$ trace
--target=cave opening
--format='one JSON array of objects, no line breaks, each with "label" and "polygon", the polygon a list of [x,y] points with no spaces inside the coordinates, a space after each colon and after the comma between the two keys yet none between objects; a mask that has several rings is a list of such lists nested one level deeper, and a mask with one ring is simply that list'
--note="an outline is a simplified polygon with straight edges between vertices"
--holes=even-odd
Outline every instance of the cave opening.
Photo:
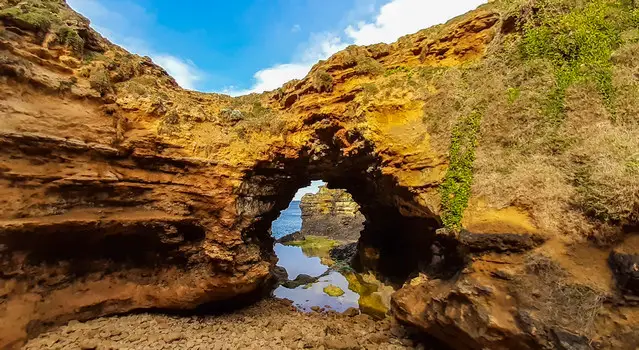
[{"label": "cave opening", "polygon": [[274,251],[278,261],[274,270],[277,283],[273,293],[274,297],[292,300],[297,308],[309,311],[324,308],[342,312],[349,308],[360,309],[371,314],[381,316],[387,312],[390,305],[390,295],[393,291],[392,287],[385,285],[369,273],[363,273],[361,268],[357,268],[357,247],[364,221],[358,205],[347,191],[343,189],[329,188],[324,181],[312,181],[310,186],[299,189],[288,206],[272,224],[271,233],[275,241]]},{"label": "cave opening", "polygon": [[[326,127],[317,129],[307,145],[294,151],[286,151],[273,158],[256,163],[248,170],[238,191],[237,209],[243,219],[241,228],[244,242],[254,242],[261,247],[262,257],[269,257],[272,264],[272,274],[277,276],[278,247],[273,236],[272,225],[289,207],[298,190],[310,185],[314,181],[322,180],[329,189],[342,189],[349,194],[357,205],[363,218],[363,227],[355,245],[355,257],[348,262],[348,268],[359,274],[370,274],[386,286],[398,288],[421,272],[455,274],[460,270],[461,265],[454,239],[447,242],[445,237],[437,236],[436,231],[443,226],[437,214],[408,184],[399,182],[393,171],[373,150],[372,144],[357,132],[345,132],[336,125],[327,123]],[[280,277],[275,280],[290,281],[298,276]],[[306,284],[295,287],[303,288]]]}]

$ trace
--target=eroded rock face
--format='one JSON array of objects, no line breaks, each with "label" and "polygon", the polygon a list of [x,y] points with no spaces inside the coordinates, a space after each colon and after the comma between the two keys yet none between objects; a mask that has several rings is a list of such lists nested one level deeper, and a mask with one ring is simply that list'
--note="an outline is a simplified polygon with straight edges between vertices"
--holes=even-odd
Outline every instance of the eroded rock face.
[{"label": "eroded rock face", "polygon": [[[566,127],[555,131],[528,129],[542,123],[539,86],[554,85],[550,69],[501,60],[518,37],[508,6],[496,1],[451,22],[401,38],[397,43],[349,48],[316,65],[305,79],[289,82],[276,91],[237,98],[182,90],[169,75],[149,59],[131,55],[100,36],[62,1],[30,1],[0,3],[0,291],[0,348],[18,347],[29,337],[72,319],[86,319],[140,309],[186,309],[258,292],[270,283],[274,262],[270,224],[292,199],[296,190],[319,178],[350,193],[366,219],[357,248],[362,266],[401,285],[408,280],[393,299],[394,315],[458,348],[581,348],[585,340],[602,348],[635,349],[639,317],[636,305],[623,299],[632,288],[632,271],[612,257],[617,286],[608,263],[611,249],[590,247],[584,237],[627,239],[638,215],[632,208],[637,131],[632,124],[611,125],[597,95],[585,90],[567,90]],[[459,232],[437,235],[442,225],[441,185],[449,176],[451,143],[462,117],[485,107],[474,165],[476,172]],[[599,220],[601,205],[581,210],[576,203],[589,204],[609,192],[625,204],[610,220]],[[629,77],[636,64],[632,44],[615,55],[615,77]],[[615,120],[629,119],[636,98],[620,98],[624,103]],[[553,139],[547,147],[534,148],[546,141],[541,135],[560,135],[576,129],[565,144]],[[595,187],[604,179],[613,177],[613,192]],[[30,20],[45,14],[48,26]],[[621,168],[623,176],[604,172]],[[622,138],[612,132],[622,127]]]},{"label": "eroded rock face", "polygon": [[300,205],[302,216],[302,222],[301,235],[305,235],[321,236],[343,241],[357,241],[363,228],[364,217],[359,210],[359,206],[345,190],[336,189],[332,189],[322,186],[316,194],[307,194],[303,196]]}]

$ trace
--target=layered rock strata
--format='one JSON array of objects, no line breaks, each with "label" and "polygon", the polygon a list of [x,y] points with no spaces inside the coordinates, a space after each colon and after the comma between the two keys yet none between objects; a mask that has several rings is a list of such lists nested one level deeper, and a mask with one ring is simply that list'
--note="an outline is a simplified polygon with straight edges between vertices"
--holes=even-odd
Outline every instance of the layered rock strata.
[{"label": "layered rock strata", "polygon": [[357,241],[363,228],[364,217],[359,211],[359,206],[345,190],[336,189],[332,189],[322,186],[316,194],[307,194],[303,196],[300,205],[302,216],[302,227],[300,232],[304,236],[308,235],[325,237],[342,241]]},{"label": "layered rock strata", "polygon": [[[292,199],[296,190],[319,178],[350,193],[366,219],[357,248],[365,267],[404,286],[393,296],[393,315],[459,349],[615,348],[632,350],[639,345],[634,242],[639,224],[639,191],[636,69],[639,55],[632,28],[637,11],[627,2],[597,0],[543,7],[536,2],[494,1],[449,22],[402,38],[395,43],[349,48],[314,66],[308,76],[274,91],[235,98],[184,90],[149,58],[131,55],[99,35],[61,0],[0,1],[0,348],[17,348],[30,337],[68,321],[145,309],[189,309],[259,291],[268,285],[275,260],[269,226]],[[610,45],[546,57],[539,46],[547,43],[573,45]],[[556,61],[608,54],[596,62]],[[562,40],[578,34],[589,40]],[[593,33],[615,37],[592,39]],[[566,78],[585,77],[566,85]],[[602,79],[588,80],[593,71]]]}]

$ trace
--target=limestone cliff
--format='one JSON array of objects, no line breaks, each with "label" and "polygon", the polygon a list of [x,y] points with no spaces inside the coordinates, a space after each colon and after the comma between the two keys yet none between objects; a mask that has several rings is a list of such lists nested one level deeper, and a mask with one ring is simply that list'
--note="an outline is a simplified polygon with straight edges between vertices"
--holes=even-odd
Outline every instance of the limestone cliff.
[{"label": "limestone cliff", "polygon": [[65,321],[150,308],[183,309],[259,291],[267,282],[274,263],[270,224],[292,199],[296,190],[319,178],[352,194],[367,221],[358,245],[363,263],[380,275],[406,284],[393,296],[393,314],[460,349],[610,348],[633,349],[639,345],[635,238],[639,229],[639,76],[638,11],[630,1],[596,0],[493,1],[450,22],[409,35],[390,45],[352,46],[315,65],[306,78],[288,83],[276,91],[239,97],[186,91],[148,58],[129,54],[92,30],[87,20],[71,10],[63,0],[0,1],[0,348],[17,347],[27,338]]},{"label": "limestone cliff", "polygon": [[337,189],[329,189],[325,186],[321,186],[317,194],[307,194],[302,197],[300,204],[302,216],[302,227],[300,232],[304,236],[310,235],[327,237],[333,239],[343,241],[357,241],[363,228],[364,217],[359,211],[359,206],[345,190]]}]

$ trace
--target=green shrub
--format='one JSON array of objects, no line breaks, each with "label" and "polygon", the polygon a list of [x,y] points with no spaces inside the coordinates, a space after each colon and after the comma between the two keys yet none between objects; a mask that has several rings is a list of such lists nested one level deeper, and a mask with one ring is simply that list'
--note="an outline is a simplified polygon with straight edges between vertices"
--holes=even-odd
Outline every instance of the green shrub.
[{"label": "green shrub", "polygon": [[622,23],[627,23],[633,12],[619,1],[595,0],[580,6],[564,0],[546,0],[538,2],[539,10],[536,16],[524,25],[525,30],[521,49],[527,59],[549,59],[555,68],[555,88],[549,93],[545,113],[552,123],[560,123],[564,117],[564,102],[567,88],[579,81],[590,81],[596,84],[605,103],[610,109],[614,98],[614,87],[612,81],[612,70],[611,55],[621,42]]},{"label": "green shrub", "polygon": [[311,81],[314,88],[319,92],[331,92],[333,89],[333,78],[329,73],[324,70],[320,69],[313,73],[311,77]]},{"label": "green shrub", "polygon": [[8,19],[21,29],[45,32],[49,30],[55,21],[50,14],[46,11],[38,8],[30,7],[23,9],[16,7],[12,7],[0,11],[0,18]]},{"label": "green shrub", "polygon": [[386,76],[387,77],[397,73],[406,73],[410,72],[410,69],[407,67],[403,66],[399,66],[397,67],[391,68],[386,70],[384,74],[384,76]]},{"label": "green shrub", "polygon": [[232,123],[233,124],[238,122],[244,119],[245,117],[243,113],[239,110],[233,109],[222,109],[220,112],[220,120],[224,122]]},{"label": "green shrub", "polygon": [[75,55],[81,56],[83,52],[84,46],[84,39],[82,39],[76,30],[67,26],[63,26],[58,29],[57,35],[60,42],[64,45],[70,48]]},{"label": "green shrub", "polygon": [[475,158],[475,151],[482,114],[478,111],[473,111],[469,116],[461,118],[454,127],[452,131],[450,148],[449,153],[449,166],[443,182],[440,187],[441,201],[441,216],[444,226],[450,229],[457,230],[461,229],[461,222],[464,210],[466,209],[471,192],[471,188],[473,176],[473,165]]},{"label": "green shrub", "polygon": [[358,74],[362,74],[373,75],[381,74],[383,70],[383,65],[372,58],[368,57],[362,57],[357,63],[355,70]]},{"label": "green shrub", "polygon": [[102,95],[104,95],[111,91],[112,86],[108,72],[103,68],[94,68],[91,72],[89,76],[89,82],[91,87],[97,91]]}]

